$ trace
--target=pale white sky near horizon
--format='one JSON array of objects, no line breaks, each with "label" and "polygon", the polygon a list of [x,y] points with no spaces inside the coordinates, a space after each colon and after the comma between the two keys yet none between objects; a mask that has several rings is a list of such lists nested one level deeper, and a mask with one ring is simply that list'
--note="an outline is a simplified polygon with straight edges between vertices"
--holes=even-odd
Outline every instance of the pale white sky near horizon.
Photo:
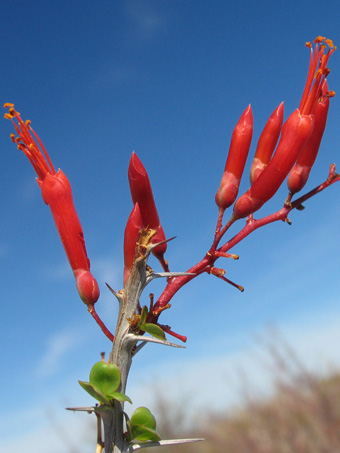
[{"label": "pale white sky near horizon", "polygon": [[[338,21],[340,5],[333,0],[324,5],[314,1],[226,1],[128,0],[120,2],[58,1],[53,3],[22,1],[3,3],[0,9],[2,19],[1,36],[3,102],[14,102],[23,117],[31,119],[57,168],[62,168],[71,181],[76,204],[83,226],[92,268],[103,292],[96,309],[113,331],[118,310],[104,282],[119,290],[122,284],[122,240],[125,223],[132,206],[128,190],[127,165],[134,149],[148,170],[163,226],[168,237],[177,236],[169,245],[167,255],[172,270],[185,270],[203,257],[211,242],[217,214],[214,198],[222,174],[233,127],[246,106],[251,103],[254,116],[254,136],[251,154],[267,118],[282,99],[285,103],[285,118],[298,106],[305,81],[310,54],[303,44],[321,34],[340,44]],[[259,230],[236,247],[240,260],[219,262],[227,271],[227,277],[246,287],[243,294],[207,274],[192,282],[174,297],[172,308],[163,314],[161,320],[189,338],[185,349],[179,351],[154,345],[144,348],[133,364],[127,392],[135,405],[154,405],[153,385],[174,400],[183,400],[183,392],[191,391],[189,409],[210,405],[219,410],[238,401],[238,370],[243,369],[250,384],[265,391],[270,377],[252,354],[258,335],[264,335],[268,325],[276,325],[287,341],[315,371],[340,364],[337,346],[340,340],[339,255],[339,186],[335,185],[308,202],[304,211],[291,213],[292,226],[279,223]],[[32,167],[10,141],[11,123],[0,121],[0,140],[2,153],[0,262],[2,277],[2,340],[1,357],[5,372],[1,373],[0,451],[25,449],[26,453],[46,452],[47,439],[53,442],[51,453],[94,451],[87,432],[88,416],[64,412],[64,407],[94,404],[77,383],[78,379],[86,380],[90,369],[102,350],[109,352],[110,346],[77,296],[74,281],[47,207],[43,204]],[[329,88],[339,93],[332,100],[324,140],[306,190],[325,180],[331,162],[340,166],[339,150],[340,136],[340,55],[337,50],[330,60]],[[286,194],[285,186],[270,203],[265,213],[280,208]],[[159,281],[151,289],[158,296],[163,285]],[[246,173],[240,191],[249,187]]]}]

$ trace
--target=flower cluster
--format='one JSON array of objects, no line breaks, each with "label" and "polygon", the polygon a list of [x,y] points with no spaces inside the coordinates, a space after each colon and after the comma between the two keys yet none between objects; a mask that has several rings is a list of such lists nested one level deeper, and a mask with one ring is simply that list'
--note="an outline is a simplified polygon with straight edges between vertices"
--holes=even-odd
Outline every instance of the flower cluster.
[{"label": "flower cluster", "polygon": [[[336,49],[331,40],[318,36],[314,42],[315,46],[310,43],[305,43],[311,52],[308,75],[299,107],[283,123],[284,109],[283,101],[271,114],[258,141],[250,172],[250,188],[238,198],[240,183],[250,149],[253,132],[253,114],[250,104],[244,111],[234,129],[226,162],[220,185],[215,197],[219,212],[213,245],[205,257],[182,277],[169,278],[167,286],[155,305],[152,304],[147,321],[157,322],[159,314],[169,306],[169,301],[173,294],[190,279],[205,271],[233,284],[242,291],[242,287],[231,282],[225,278],[225,271],[214,267],[215,261],[220,257],[238,257],[227,253],[232,243],[225,244],[218,249],[219,242],[231,224],[242,218],[250,218],[274,195],[287,177],[289,194],[285,204],[290,204],[292,196],[304,187],[316,158],[325,128],[329,106],[329,98],[334,95],[334,91],[329,91],[326,78],[330,71],[327,66],[330,57]],[[59,234],[75,277],[79,294],[84,303],[93,311],[93,306],[99,297],[98,285],[90,270],[90,262],[87,255],[82,228],[74,206],[70,184],[64,173],[60,170],[56,171],[40,139],[31,126],[29,121],[24,122],[12,104],[4,104],[9,110],[4,116],[12,121],[17,133],[11,135],[12,140],[28,158],[37,173],[37,181],[41,189],[43,200],[50,208]],[[150,230],[153,245],[150,249],[159,261],[165,273],[169,277],[169,267],[164,257],[167,247],[166,237],[157,210],[148,174],[137,154],[133,152],[129,163],[128,174],[133,208],[126,225],[124,237],[124,288],[128,283],[131,271],[136,258],[136,248],[142,230]],[[222,229],[222,222],[225,211],[233,205],[233,210],[229,221]],[[114,337],[102,326],[109,339]],[[161,326],[166,331],[171,332],[168,326]]]}]

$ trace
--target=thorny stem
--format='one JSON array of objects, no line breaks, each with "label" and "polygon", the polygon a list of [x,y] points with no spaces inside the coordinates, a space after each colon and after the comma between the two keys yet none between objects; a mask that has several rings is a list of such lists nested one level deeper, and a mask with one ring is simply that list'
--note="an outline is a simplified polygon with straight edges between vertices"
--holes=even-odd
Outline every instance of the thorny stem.
[{"label": "thorny stem", "polygon": [[218,249],[217,248],[219,243],[226,232],[235,221],[232,217],[222,229],[221,224],[221,220],[219,216],[214,240],[210,249],[199,263],[197,263],[186,272],[194,275],[181,276],[170,279],[164,290],[154,306],[154,311],[155,317],[157,320],[157,310],[167,304],[181,287],[194,278],[206,271],[206,269],[213,265],[219,257],[215,252],[227,252],[255,230],[263,226],[279,220],[285,221],[289,224],[288,215],[292,210],[300,207],[308,199],[319,193],[332,184],[340,180],[340,175],[335,172],[335,165],[331,164],[328,178],[321,184],[303,196],[292,202],[290,201],[290,197],[288,197],[283,207],[278,211],[260,219],[255,219],[251,216],[249,216],[244,227],[237,234]]},{"label": "thorny stem", "polygon": [[[169,301],[178,290],[192,279],[204,272],[212,273],[213,266],[216,260],[222,256],[229,256],[226,252],[228,251],[256,229],[279,220],[289,222],[288,217],[289,212],[300,207],[302,203],[334,183],[340,180],[340,175],[335,173],[335,165],[331,165],[327,180],[316,188],[292,202],[290,194],[283,207],[276,212],[261,219],[254,219],[251,214],[246,221],[246,225],[234,237],[218,248],[219,243],[226,232],[235,221],[232,217],[222,229],[220,214],[214,239],[211,247],[202,260],[187,271],[188,275],[169,277],[167,285],[156,304],[150,303],[151,312],[147,322],[157,322],[160,313],[169,306]],[[150,277],[148,274],[147,259],[151,250],[150,243],[153,230],[145,230],[144,235],[137,244],[136,257],[128,280],[125,288],[117,293],[112,290],[119,302],[119,312],[113,347],[109,359],[109,363],[115,363],[121,371],[121,383],[119,391],[125,393],[128,375],[134,354],[139,348],[135,345],[141,341],[141,336],[133,332],[129,321],[138,310],[140,297]],[[128,443],[124,435],[124,423],[123,404],[115,400],[111,406],[98,406],[94,410],[103,419],[104,433],[105,453],[123,453],[131,451],[132,446]],[[168,326],[163,326],[166,332],[173,334]],[[214,273],[224,280],[229,282],[222,274]],[[99,438],[97,446],[99,452],[102,445]],[[175,336],[183,341],[186,338],[176,334]],[[229,257],[237,258],[236,254]],[[194,440],[186,440],[190,442]]]}]

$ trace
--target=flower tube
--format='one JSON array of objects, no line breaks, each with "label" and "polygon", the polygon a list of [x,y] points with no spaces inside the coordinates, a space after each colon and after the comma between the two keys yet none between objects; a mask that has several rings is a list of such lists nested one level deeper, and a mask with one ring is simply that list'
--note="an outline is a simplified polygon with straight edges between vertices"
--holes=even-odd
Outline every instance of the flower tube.
[{"label": "flower tube", "polygon": [[[316,159],[319,149],[326,124],[329,105],[329,96],[326,94],[328,89],[325,89],[326,93],[321,97],[316,109],[314,117],[314,127],[311,135],[299,154],[297,161],[289,174],[287,182],[289,191],[293,194],[300,191],[305,185],[308,179],[312,167]],[[327,85],[326,80],[324,85]]]},{"label": "flower tube", "polygon": [[[303,111],[311,111],[315,117],[314,122],[315,122],[313,131],[309,139],[299,154],[297,161],[290,173],[287,181],[289,190],[292,195],[302,189],[307,181],[312,167],[316,159],[326,125],[329,106],[329,98],[336,94],[332,91],[328,91],[328,86],[326,78],[330,71],[326,66],[331,55],[336,49],[332,41],[320,36],[313,42],[317,44],[314,52],[311,43],[306,43],[307,47],[311,48],[310,65],[306,84],[299,108]],[[326,43],[329,47],[328,51],[325,55]]]},{"label": "flower tube", "polygon": [[124,287],[127,281],[130,274],[130,271],[134,261],[136,250],[136,246],[142,226],[142,219],[141,214],[138,203],[136,203],[133,208],[131,213],[127,221],[124,236]]},{"label": "flower tube", "polygon": [[[138,203],[142,220],[142,224],[144,228],[150,228],[157,231],[151,242],[155,244],[166,240],[164,231],[161,225],[152,190],[148,174],[145,168],[135,152],[133,152],[130,161],[128,171],[128,176],[133,204]],[[152,252],[160,262],[164,270],[168,272],[168,264],[164,258],[164,254],[167,248],[167,244],[163,243],[156,247]]]},{"label": "flower tube", "polygon": [[71,186],[66,176],[60,169],[56,172],[47,152],[38,136],[31,127],[29,121],[24,122],[21,118],[19,113],[14,108],[14,104],[7,104],[3,105],[10,110],[4,116],[12,121],[17,133],[17,137],[13,134],[11,134],[12,141],[17,144],[18,149],[24,152],[38,175],[37,181],[40,188],[44,202],[50,207],[54,221],[76,280],[77,289],[80,297],[86,305],[91,306],[98,300],[100,294],[98,285],[90,270],[90,262],[87,255],[82,227],[74,205],[72,194]]},{"label": "flower tube", "polygon": [[242,114],[233,131],[227,159],[220,186],[216,194],[215,199],[217,205],[221,211],[225,211],[235,200],[237,196],[241,179],[249,151],[253,132],[253,116],[251,106],[249,105]]},{"label": "flower tube", "polygon": [[255,153],[250,173],[250,180],[253,184],[260,174],[270,161],[278,140],[281,131],[283,120],[284,105],[283,101],[274,111],[269,118],[260,136]]}]

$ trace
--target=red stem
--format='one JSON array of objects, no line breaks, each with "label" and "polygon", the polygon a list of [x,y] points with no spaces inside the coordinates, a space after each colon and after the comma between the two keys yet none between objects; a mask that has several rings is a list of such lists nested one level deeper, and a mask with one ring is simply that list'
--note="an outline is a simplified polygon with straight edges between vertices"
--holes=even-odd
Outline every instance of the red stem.
[{"label": "red stem", "polygon": [[234,221],[232,218],[220,232],[216,234],[211,248],[203,258],[203,259],[188,270],[187,273],[192,273],[196,274],[176,277],[170,279],[167,285],[153,308],[153,312],[155,312],[168,303],[179,289],[191,280],[206,271],[207,267],[212,266],[219,256],[214,255],[214,251],[222,252],[226,252],[240,242],[252,232],[260,227],[279,220],[288,221],[287,217],[290,211],[300,206],[304,202],[337,181],[340,181],[340,175],[335,173],[335,165],[331,164],[330,171],[327,180],[306,194],[300,197],[293,202],[286,202],[284,206],[280,210],[261,219],[255,220],[252,216],[248,218],[246,224],[241,231],[217,250],[217,247],[222,237]]},{"label": "red stem", "polygon": [[93,305],[88,305],[88,310],[89,312],[95,320],[100,327],[103,332],[108,338],[112,343],[114,341],[114,337],[113,335],[107,328],[97,313]]}]

